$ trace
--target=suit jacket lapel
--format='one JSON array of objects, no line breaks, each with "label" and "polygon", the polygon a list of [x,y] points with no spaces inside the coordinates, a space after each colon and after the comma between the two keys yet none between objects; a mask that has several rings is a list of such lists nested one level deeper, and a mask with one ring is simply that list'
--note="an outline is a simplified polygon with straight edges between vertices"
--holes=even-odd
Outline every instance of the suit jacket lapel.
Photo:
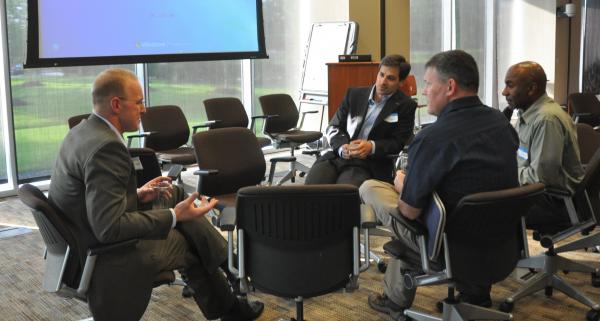
[{"label": "suit jacket lapel", "polygon": [[[352,140],[356,139],[358,134],[363,126],[369,104],[368,101],[370,97],[369,95],[373,89],[373,85],[357,95],[357,101],[361,102],[357,107],[355,114],[350,116],[352,118],[348,120],[348,133]],[[356,123],[350,123],[353,119]],[[351,128],[353,130],[351,133]]]},{"label": "suit jacket lapel", "polygon": [[373,128],[375,128],[388,116],[394,111],[395,111],[400,104],[399,93],[398,91],[390,97],[381,111],[377,117],[373,125]]}]

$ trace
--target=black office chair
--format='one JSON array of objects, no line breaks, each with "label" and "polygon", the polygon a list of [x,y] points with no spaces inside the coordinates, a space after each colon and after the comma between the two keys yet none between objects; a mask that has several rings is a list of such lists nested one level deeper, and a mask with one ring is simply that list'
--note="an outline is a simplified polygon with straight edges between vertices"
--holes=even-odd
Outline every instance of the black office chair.
[{"label": "black office chair", "polygon": [[85,113],[87,114],[82,114],[73,116],[69,118],[68,119],[68,123],[69,129],[73,128],[81,122],[88,119],[87,118],[90,116],[90,113]]},{"label": "black office chair", "polygon": [[[203,100],[208,121],[211,122],[208,127],[211,129],[233,127],[239,127],[248,128],[248,117],[242,103],[238,98],[232,97],[226,97],[222,98],[215,98]],[[264,137],[257,137],[260,148],[271,145],[271,139]],[[250,130],[255,134],[255,129],[254,127],[256,119],[266,119],[268,116],[252,116],[251,119]]]},{"label": "black office chair", "polygon": [[[163,106],[158,106],[148,107],[145,112],[141,117],[141,121],[144,132],[152,133],[146,137],[144,147],[150,148],[156,151],[158,159],[161,164],[179,164],[183,166],[193,165],[196,161],[193,149],[187,145],[190,134],[189,126],[186,118],[180,107],[172,105],[167,105]],[[205,125],[192,126],[194,132]]]},{"label": "black office chair", "polygon": [[[246,276],[250,278],[254,287],[264,292],[287,298],[295,298],[297,309],[296,321],[303,321],[303,299],[328,293],[344,287],[350,290],[358,288],[359,260],[359,235],[361,208],[357,187],[341,184],[336,185],[285,186],[269,187],[246,187],[238,191],[236,208],[225,208],[221,220],[221,229],[228,232],[229,269],[242,280],[241,285],[242,293],[247,292]],[[237,227],[238,268],[234,267],[233,258],[234,239],[232,234]]]},{"label": "black office chair", "polygon": [[600,102],[594,93],[573,93],[568,96],[568,100],[567,100],[569,109],[572,113],[573,120],[577,123],[585,123],[595,127],[600,125]]},{"label": "black office chair", "polygon": [[[559,255],[565,252],[600,245],[600,238],[597,234],[580,239],[555,248],[555,244],[579,233],[588,234],[600,221],[600,201],[599,197],[600,187],[600,150],[597,150],[585,169],[585,175],[574,194],[554,188],[547,187],[545,192],[552,196],[564,200],[571,222],[570,227],[553,235],[540,235],[534,231],[534,238],[539,240],[541,245],[548,250],[541,255],[529,257],[527,250],[523,259],[516,265],[521,268],[527,268],[538,272],[530,279],[515,293],[504,301],[500,308],[504,311],[511,311],[516,301],[531,294],[544,289],[546,295],[550,297],[555,289],[591,308],[586,316],[589,321],[596,321],[600,319],[600,305],[587,296],[580,290],[566,282],[560,275],[560,271],[591,273],[593,287],[600,287],[600,270],[595,268]],[[525,238],[524,248],[527,249],[527,239]]]},{"label": "black office chair", "polygon": [[[72,228],[68,221],[64,219],[64,215],[57,209],[37,187],[29,184],[23,184],[18,191],[18,195],[21,201],[30,208],[46,247],[44,255],[45,263],[45,268],[42,285],[47,292],[56,293],[64,297],[77,299],[87,302],[87,293],[94,271],[96,260],[102,255],[121,251],[135,247],[138,240],[134,239],[95,247],[88,250],[85,258],[79,257],[79,253],[83,253],[78,247]],[[164,271],[155,277],[153,283],[154,287],[164,284],[172,284],[185,285],[180,280],[176,280],[174,271]],[[140,319],[144,312],[132,307],[130,313],[131,319]]]},{"label": "black office chair", "polygon": [[594,130],[593,127],[588,124],[582,123],[576,123],[577,137],[580,154],[580,158],[581,162],[584,166],[588,164],[591,159],[600,146],[600,133]]},{"label": "black office chair", "polygon": [[[463,197],[453,212],[447,216],[435,196],[418,220],[409,220],[398,214],[392,217],[417,236],[419,245],[421,266],[424,274],[418,275],[408,274],[404,275],[405,285],[410,288],[421,286],[448,283],[448,297],[442,303],[442,318],[437,318],[412,309],[405,310],[403,314],[415,320],[438,320],[442,321],[477,320],[512,320],[512,315],[459,301],[454,297],[455,282],[485,285],[496,283],[506,278],[513,270],[521,254],[521,217],[525,215],[535,199],[544,192],[544,184],[533,184],[520,187],[496,191],[477,193]],[[410,260],[411,256],[401,241],[395,240],[384,244],[384,250],[399,259]],[[444,255],[438,254],[443,244]],[[435,265],[442,266],[440,270],[434,269]]]},{"label": "black office chair", "polygon": [[[298,122],[300,115],[293,100],[288,94],[272,94],[259,97],[260,104],[264,115],[269,116],[265,121],[264,131],[273,141],[275,148],[290,148],[291,156],[294,156],[294,152],[300,145],[316,141],[322,137],[322,133],[317,131],[305,131],[301,130],[304,120],[305,115],[311,113],[316,113],[319,111],[309,111],[303,112],[299,125]],[[290,169],[285,175],[276,185],[280,185],[287,180],[295,181],[296,171],[299,171],[301,176],[308,172],[310,168],[296,161],[290,163]],[[272,163],[269,179],[271,182],[274,175],[275,167]],[[312,151],[311,153],[318,157],[320,151]]]}]

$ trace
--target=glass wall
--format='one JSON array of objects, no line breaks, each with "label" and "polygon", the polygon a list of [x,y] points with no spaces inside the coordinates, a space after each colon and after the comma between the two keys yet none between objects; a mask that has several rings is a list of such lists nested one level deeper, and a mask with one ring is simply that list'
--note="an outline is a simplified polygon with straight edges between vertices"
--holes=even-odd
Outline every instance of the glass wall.
[{"label": "glass wall", "polygon": [[[454,41],[454,48],[461,49],[467,52],[473,56],[478,66],[480,83],[479,90],[479,96],[486,102],[486,81],[485,83],[487,69],[486,60],[486,27],[482,27],[486,25],[486,4],[492,5],[492,3],[487,1],[473,0],[455,0],[454,15],[455,36]],[[473,27],[475,26],[483,26],[481,27]]]},{"label": "glass wall", "polygon": [[[424,105],[428,102],[422,95],[422,90],[424,86],[423,78],[425,71],[425,63],[435,54],[443,50],[442,25],[442,0],[420,0],[410,2],[410,17],[419,17],[419,19],[411,19],[410,24],[411,31],[410,40],[410,62],[412,67],[411,72],[415,77],[417,81],[417,96],[419,105]],[[418,108],[416,122],[425,123],[434,121],[435,117],[428,114],[426,108]]]},{"label": "glass wall", "polygon": [[[49,178],[60,143],[68,131],[67,120],[70,116],[90,112],[92,107],[91,100],[91,85],[95,75],[108,66],[35,69],[23,69],[26,53],[26,36],[27,4],[26,0],[8,0],[6,4],[7,8],[7,26],[9,49],[10,75],[15,141],[16,141],[17,179],[19,183]],[[6,171],[6,166],[2,166],[2,170]]]},{"label": "glass wall", "polygon": [[192,62],[178,63],[160,63],[148,64],[148,72],[149,92],[147,96],[148,106],[169,105],[176,105],[181,107],[187,119],[190,128],[207,120],[203,104],[204,99],[220,97],[231,97],[242,98],[241,82],[241,60],[235,60],[231,61]]}]

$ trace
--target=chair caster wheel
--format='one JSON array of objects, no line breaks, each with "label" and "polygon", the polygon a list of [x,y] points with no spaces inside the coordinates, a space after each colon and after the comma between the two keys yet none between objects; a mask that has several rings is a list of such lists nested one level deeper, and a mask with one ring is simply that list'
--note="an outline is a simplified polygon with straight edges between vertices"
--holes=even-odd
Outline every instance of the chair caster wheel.
[{"label": "chair caster wheel", "polygon": [[182,297],[187,298],[188,298],[192,297],[194,293],[193,289],[192,289],[188,286],[184,286],[182,290]]},{"label": "chair caster wheel", "polygon": [[514,304],[513,302],[503,301],[499,306],[499,310],[502,312],[509,313],[513,310],[514,306]]},{"label": "chair caster wheel", "polygon": [[567,275],[570,271],[568,270],[563,270],[563,272],[562,270],[563,274]]},{"label": "chair caster wheel", "polygon": [[381,273],[385,273],[387,269],[387,263],[382,261],[382,262],[377,263],[377,267],[378,269]]},{"label": "chair caster wheel", "polygon": [[593,310],[588,311],[586,315],[586,319],[589,321],[598,321],[600,318],[600,311],[592,309]]},{"label": "chair caster wheel", "polygon": [[299,172],[298,176],[301,177],[303,177],[307,174],[304,172]]},{"label": "chair caster wheel", "polygon": [[553,294],[553,287],[547,286],[549,287],[545,287],[545,291],[544,292],[546,296],[547,297],[551,297]]},{"label": "chair caster wheel", "polygon": [[591,280],[592,286],[597,288],[600,287],[600,274],[594,272],[592,273],[591,274]]}]

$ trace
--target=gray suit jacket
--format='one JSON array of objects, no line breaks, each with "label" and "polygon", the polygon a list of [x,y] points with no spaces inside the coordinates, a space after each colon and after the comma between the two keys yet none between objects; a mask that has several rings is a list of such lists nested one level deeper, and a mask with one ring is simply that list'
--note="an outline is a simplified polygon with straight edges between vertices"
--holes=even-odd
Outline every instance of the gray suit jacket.
[{"label": "gray suit jacket", "polygon": [[[50,201],[66,216],[79,243],[76,250],[82,263],[88,249],[92,246],[135,238],[144,239],[165,239],[171,230],[172,216],[168,209],[144,211],[138,211],[135,172],[128,151],[121,139],[102,119],[92,114],[88,120],[73,128],[68,134],[62,144],[53,170],[49,194]],[[156,272],[151,259],[153,242],[142,242],[134,249],[111,255],[102,256],[97,260],[88,298],[92,312],[96,318],[95,307],[111,307],[117,309],[121,305],[124,314],[120,319],[134,319],[144,311],[151,293],[153,280]]]}]

